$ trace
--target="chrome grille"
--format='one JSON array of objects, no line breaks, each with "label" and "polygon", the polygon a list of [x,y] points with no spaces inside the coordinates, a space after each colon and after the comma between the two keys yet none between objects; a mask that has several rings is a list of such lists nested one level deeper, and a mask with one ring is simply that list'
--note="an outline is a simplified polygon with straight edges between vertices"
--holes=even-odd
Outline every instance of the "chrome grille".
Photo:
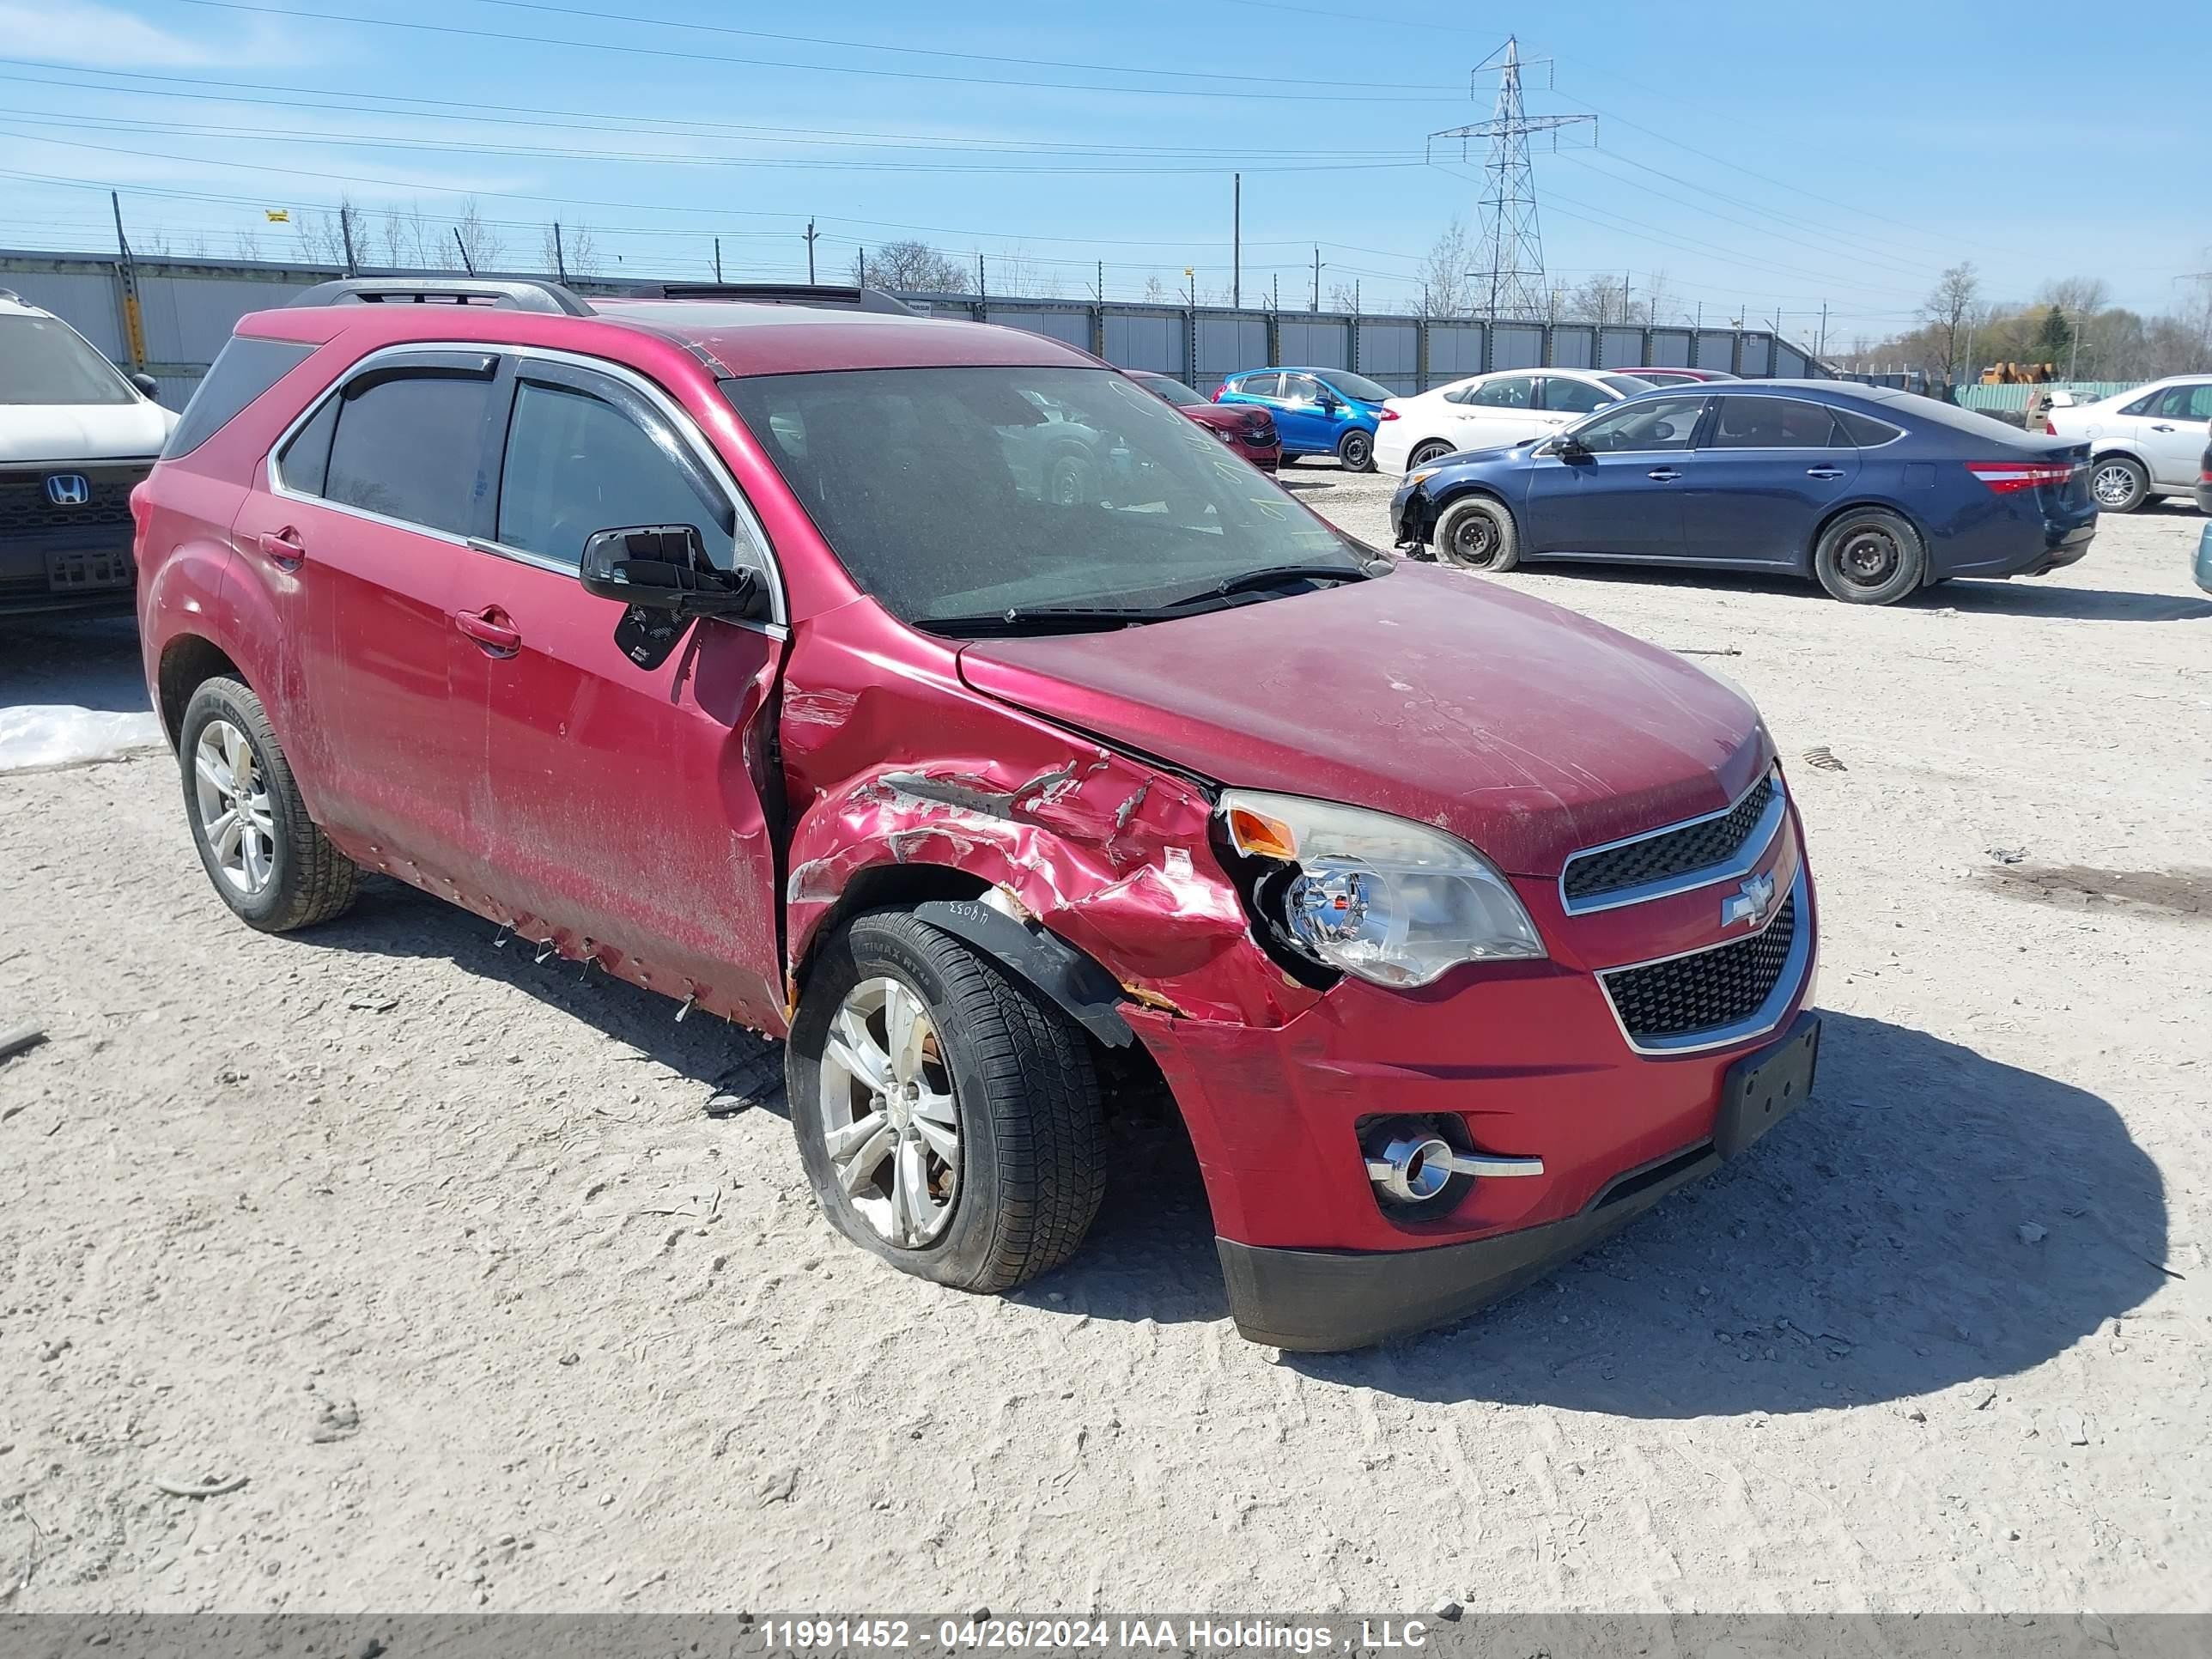
[{"label": "chrome grille", "polygon": [[1752,1019],[1771,996],[1790,959],[1796,927],[1796,898],[1792,893],[1761,933],[1722,946],[1642,966],[1602,973],[1599,977],[1630,1040],[1640,1045],[1728,1028]]},{"label": "chrome grille", "polygon": [[1771,773],[1726,813],[1685,824],[1633,841],[1574,856],[1567,864],[1561,883],[1563,897],[1571,905],[1726,863],[1741,851],[1767,811],[1780,786]]}]

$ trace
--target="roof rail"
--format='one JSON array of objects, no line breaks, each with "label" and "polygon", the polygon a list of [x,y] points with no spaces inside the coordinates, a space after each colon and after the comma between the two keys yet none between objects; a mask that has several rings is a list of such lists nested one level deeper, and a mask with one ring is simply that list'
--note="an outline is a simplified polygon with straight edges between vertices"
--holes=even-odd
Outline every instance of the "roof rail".
[{"label": "roof rail", "polygon": [[492,307],[581,317],[595,313],[566,286],[544,279],[422,278],[373,277],[327,281],[309,289],[289,302],[291,307],[353,304],[409,303],[488,304]]},{"label": "roof rail", "polygon": [[668,283],[648,285],[631,291],[636,297],[654,297],[674,300],[726,300],[760,303],[852,309],[894,314],[921,315],[893,295],[880,289],[851,286],[770,283],[743,284]]}]

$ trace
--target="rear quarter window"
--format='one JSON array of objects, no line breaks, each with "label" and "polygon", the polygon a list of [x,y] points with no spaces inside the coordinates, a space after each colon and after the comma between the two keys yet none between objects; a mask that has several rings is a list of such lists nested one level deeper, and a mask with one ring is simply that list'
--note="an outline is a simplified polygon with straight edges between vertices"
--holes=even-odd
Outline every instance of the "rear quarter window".
[{"label": "rear quarter window", "polygon": [[314,351],[313,345],[234,335],[225,345],[192,395],[162,451],[162,459],[173,459],[193,452]]},{"label": "rear quarter window", "polygon": [[1902,435],[1900,428],[1869,416],[1840,409],[1832,411],[1845,436],[1858,447],[1876,447]]}]

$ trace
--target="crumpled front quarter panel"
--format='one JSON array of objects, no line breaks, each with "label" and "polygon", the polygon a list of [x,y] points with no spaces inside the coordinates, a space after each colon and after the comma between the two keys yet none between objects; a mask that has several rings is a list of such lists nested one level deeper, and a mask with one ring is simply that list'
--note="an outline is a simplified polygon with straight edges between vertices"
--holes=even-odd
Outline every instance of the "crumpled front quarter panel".
[{"label": "crumpled front quarter panel", "polygon": [[1026,914],[1100,963],[1139,1004],[1194,1018],[1275,1026],[1311,1003],[1316,994],[1285,975],[1252,939],[1239,897],[1209,842],[1212,802],[1193,781],[998,702],[960,683],[955,648],[921,641],[864,600],[818,617],[796,633],[784,684],[781,733],[794,822],[786,885],[787,936],[794,975],[824,918],[860,872],[885,865],[932,865],[957,870],[1006,890]]}]

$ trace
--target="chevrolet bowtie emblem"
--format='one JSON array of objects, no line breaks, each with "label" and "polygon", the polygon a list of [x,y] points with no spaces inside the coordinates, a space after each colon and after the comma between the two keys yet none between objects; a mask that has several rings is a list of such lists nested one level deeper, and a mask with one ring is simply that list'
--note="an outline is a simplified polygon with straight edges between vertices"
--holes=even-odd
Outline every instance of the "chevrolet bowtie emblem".
[{"label": "chevrolet bowtie emblem", "polygon": [[1772,903],[1776,889],[1774,878],[1771,874],[1759,874],[1744,880],[1736,893],[1724,899],[1722,907],[1722,926],[1724,930],[1740,921],[1744,921],[1755,927],[1764,921]]}]

